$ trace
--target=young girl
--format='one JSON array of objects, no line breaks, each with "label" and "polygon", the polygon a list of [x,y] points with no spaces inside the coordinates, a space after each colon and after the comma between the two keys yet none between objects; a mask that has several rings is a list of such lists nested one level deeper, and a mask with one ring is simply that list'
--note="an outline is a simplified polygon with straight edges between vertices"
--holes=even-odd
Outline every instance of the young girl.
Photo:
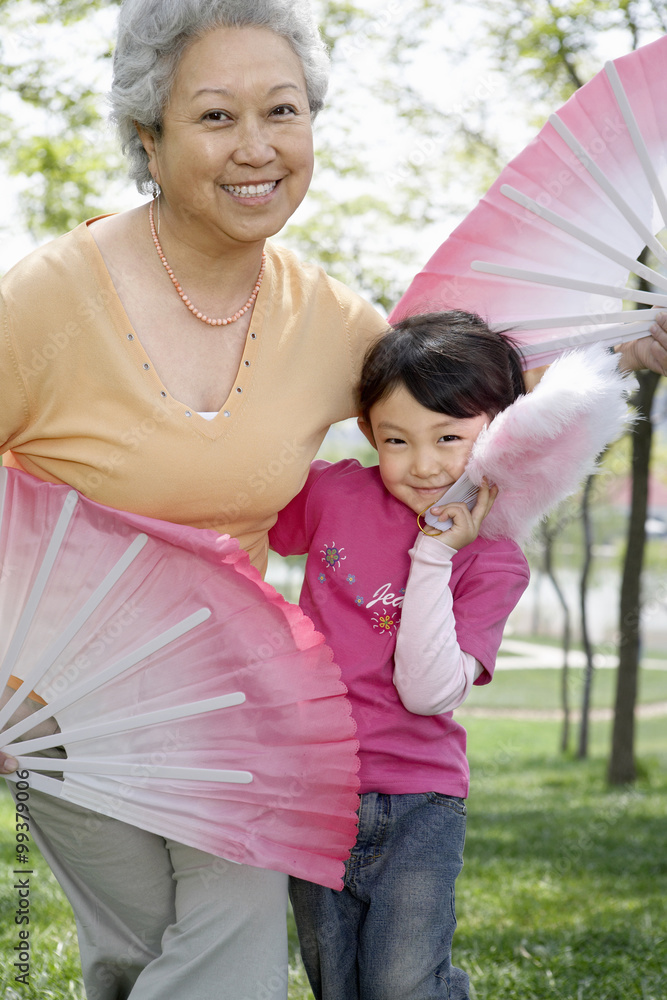
[{"label": "young girl", "polygon": [[495,493],[483,484],[472,512],[463,504],[445,505],[442,516],[452,517],[452,527],[435,537],[418,532],[416,515],[435,502],[461,474],[482,426],[524,392],[520,361],[510,342],[469,313],[455,312],[411,317],[393,328],[368,352],[361,377],[359,426],[378,452],[379,467],[363,468],[356,460],[314,463],[302,492],[282,511],[270,535],[272,547],[281,554],[309,553],[300,605],[325,636],[342,671],[358,728],[361,792],[358,839],[348,862],[342,893],[293,878],[290,891],[305,965],[316,1000],[424,1000],[468,997],[468,976],[451,964],[451,944],[455,928],[454,885],[462,865],[469,777],[465,730],[451,715],[473,685],[490,682],[506,618],[529,583],[526,559],[512,540],[488,541],[477,536]]}]

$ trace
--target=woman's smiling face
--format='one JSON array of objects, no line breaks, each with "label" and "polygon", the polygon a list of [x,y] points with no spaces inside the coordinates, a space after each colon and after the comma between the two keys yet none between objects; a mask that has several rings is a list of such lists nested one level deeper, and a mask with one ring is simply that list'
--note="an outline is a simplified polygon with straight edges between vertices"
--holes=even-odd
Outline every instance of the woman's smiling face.
[{"label": "woman's smiling face", "polygon": [[217,27],[190,44],[180,60],[159,137],[154,137],[144,129],[139,130],[149,157],[151,174],[161,187],[168,211],[190,232],[199,231],[209,239],[230,243],[261,241],[279,231],[305,197],[312,176],[313,158],[311,119],[306,85],[300,60],[284,38],[267,29],[256,26],[239,28]]}]

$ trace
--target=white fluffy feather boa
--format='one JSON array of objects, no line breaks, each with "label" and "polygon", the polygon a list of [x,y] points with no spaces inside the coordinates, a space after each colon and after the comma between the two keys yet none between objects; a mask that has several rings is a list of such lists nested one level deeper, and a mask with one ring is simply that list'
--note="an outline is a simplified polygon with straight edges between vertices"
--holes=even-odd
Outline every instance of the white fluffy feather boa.
[{"label": "white fluffy feather boa", "polygon": [[599,346],[566,353],[553,362],[533,391],[521,397],[494,418],[478,437],[465,470],[467,475],[478,487],[484,477],[500,489],[491,511],[482,523],[480,534],[488,538],[510,538],[520,541],[527,539],[538,521],[559,503],[576,491],[583,479],[597,470],[596,460],[606,447],[622,435],[633,420],[626,401],[634,382],[618,371],[618,358]]}]

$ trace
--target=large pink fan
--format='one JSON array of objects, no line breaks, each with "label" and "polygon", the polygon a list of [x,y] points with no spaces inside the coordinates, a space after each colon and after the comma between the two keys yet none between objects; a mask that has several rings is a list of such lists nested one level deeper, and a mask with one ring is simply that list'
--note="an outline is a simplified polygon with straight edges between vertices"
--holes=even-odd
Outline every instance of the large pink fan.
[{"label": "large pink fan", "polygon": [[[340,889],[344,860],[355,839],[358,780],[355,729],[340,672],[328,647],[307,618],[262,581],[235,539],[101,507],[67,487],[41,482],[23,472],[0,469],[0,693],[8,682],[17,688],[0,711],[3,749],[31,771],[31,786],[230,860],[275,869]],[[60,732],[31,739],[31,730],[54,718]],[[65,759],[31,755],[55,747],[65,747]],[[48,771],[63,772],[64,780],[48,776]]]},{"label": "large pink fan", "polygon": [[[417,313],[455,308],[476,312],[498,329],[511,328],[524,356],[525,368],[545,364],[567,348],[596,340],[611,345],[645,336],[656,313],[667,308],[667,252],[656,236],[667,224],[667,102],[665,98],[667,36],[610,63],[552,116],[536,138],[506,168],[482,200],[435,253],[392,312],[392,321]],[[636,261],[647,246],[658,270]],[[635,303],[650,307],[639,314],[632,307]]]}]

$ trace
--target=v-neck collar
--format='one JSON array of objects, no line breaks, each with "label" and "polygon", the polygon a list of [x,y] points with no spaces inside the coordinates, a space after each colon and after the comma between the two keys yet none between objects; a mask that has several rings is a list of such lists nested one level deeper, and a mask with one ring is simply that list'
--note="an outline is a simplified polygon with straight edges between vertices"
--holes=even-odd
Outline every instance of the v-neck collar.
[{"label": "v-neck collar", "polygon": [[201,435],[213,440],[230,431],[241,418],[248,397],[251,393],[254,380],[254,370],[260,359],[267,302],[271,301],[273,281],[273,265],[269,244],[265,246],[267,260],[265,274],[254,305],[251,320],[238,370],[227,398],[214,418],[209,420],[199,415],[196,409],[174,398],[162,382],[129,319],[97,243],[88,228],[91,223],[108,216],[98,216],[81,224],[82,234],[90,250],[89,258],[97,281],[109,290],[106,307],[129,355],[128,361],[145,375],[146,395],[151,410],[157,405],[183,417]]}]

